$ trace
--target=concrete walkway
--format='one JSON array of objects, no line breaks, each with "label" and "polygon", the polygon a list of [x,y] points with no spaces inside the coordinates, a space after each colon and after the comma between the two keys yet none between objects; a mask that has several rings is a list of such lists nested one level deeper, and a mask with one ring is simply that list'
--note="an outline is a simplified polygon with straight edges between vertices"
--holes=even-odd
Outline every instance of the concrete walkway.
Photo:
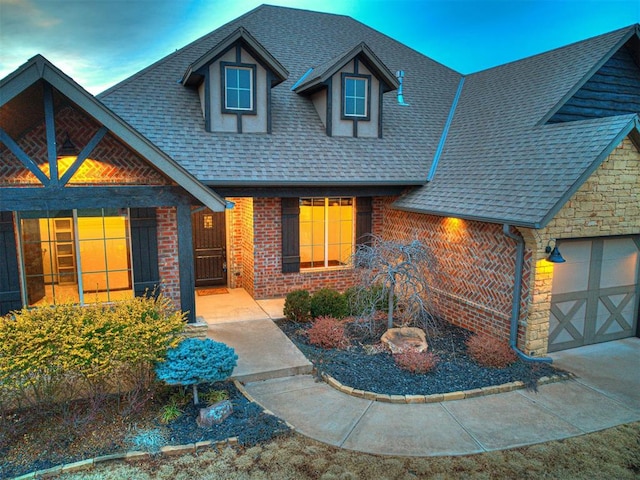
[{"label": "concrete walkway", "polygon": [[313,366],[280,329],[272,321],[282,317],[284,299],[255,301],[244,289],[230,289],[228,293],[197,297],[196,309],[198,316],[208,324],[208,337],[233,347],[238,355],[238,363],[231,378],[244,382],[248,382],[311,373]]},{"label": "concrete walkway", "polygon": [[553,354],[555,365],[577,375],[577,379],[540,386],[537,393],[522,390],[461,400],[427,404],[390,404],[353,397],[340,392],[309,375],[313,367],[272,321],[282,317],[283,300],[254,301],[243,289],[232,289],[228,294],[197,297],[197,312],[209,325],[209,337],[235,347],[240,360],[232,376],[245,384],[246,390],[258,403],[289,423],[301,434],[338,447],[375,454],[409,456],[462,455],[510,448],[566,438],[640,420],[640,338],[633,338],[590,346]]},{"label": "concrete walkway", "polygon": [[348,396],[307,375],[247,383],[246,390],[257,402],[294,426],[297,431],[316,440],[339,447],[373,454],[413,456],[462,455],[510,448],[566,438],[640,420],[640,338],[633,338],[555,354],[556,365],[577,374],[577,379],[540,386],[537,393],[521,390],[475,398],[431,404],[389,404]]}]

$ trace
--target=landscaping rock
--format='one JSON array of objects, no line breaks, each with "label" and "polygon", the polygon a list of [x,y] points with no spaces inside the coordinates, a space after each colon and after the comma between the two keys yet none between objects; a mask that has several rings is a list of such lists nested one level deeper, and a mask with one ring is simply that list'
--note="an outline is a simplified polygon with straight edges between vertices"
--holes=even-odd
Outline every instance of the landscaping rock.
[{"label": "landscaping rock", "polygon": [[428,347],[426,340],[426,334],[422,329],[414,327],[389,328],[381,337],[381,341],[387,345],[393,354],[401,353],[410,350],[420,352],[426,351]]},{"label": "landscaping rock", "polygon": [[219,402],[218,402],[211,406],[206,408],[200,409],[200,414],[196,421],[199,427],[206,428],[222,423],[233,411],[233,406],[229,400],[224,400]]}]

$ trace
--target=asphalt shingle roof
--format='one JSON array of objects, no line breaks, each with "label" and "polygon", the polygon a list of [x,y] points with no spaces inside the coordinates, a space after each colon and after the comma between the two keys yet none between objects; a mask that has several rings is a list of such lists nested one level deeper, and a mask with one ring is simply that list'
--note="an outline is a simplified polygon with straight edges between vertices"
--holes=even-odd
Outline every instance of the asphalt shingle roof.
[{"label": "asphalt shingle roof", "polygon": [[[98,96],[109,107],[206,184],[221,186],[312,185],[342,184],[347,185],[416,185],[424,183],[460,78],[459,74],[390,38],[348,17],[279,7],[261,6],[160,61]],[[272,134],[231,134],[206,132],[199,99],[197,92],[178,83],[189,65],[204,55],[239,27],[243,27],[289,71],[289,79],[272,89]],[[404,94],[411,107],[398,106],[395,91],[384,95],[383,138],[361,138],[329,137],[310,99],[291,91],[292,85],[310,68],[322,65],[349,51],[363,41],[391,71],[405,70]]]},{"label": "asphalt shingle roof", "polygon": [[530,226],[541,226],[549,220],[548,216],[574,187],[584,174],[613,144],[620,132],[638,116],[628,115],[584,121],[550,124],[540,123],[591,75],[617,49],[635,27],[629,27],[549,52],[471,75],[466,79],[433,181],[417,189],[395,203],[396,207],[414,211]]},{"label": "asphalt shingle roof", "polygon": [[[100,95],[99,99],[207,185],[216,186],[409,185],[420,186],[396,202],[395,207],[420,212],[537,227],[542,226],[601,158],[631,123],[637,126],[637,114],[565,123],[548,124],[544,123],[637,29],[636,25],[519,61],[466,76],[433,181],[425,184],[462,75],[349,17],[263,5],[158,62]],[[231,134],[206,132],[197,92],[178,83],[187,68],[242,26],[290,73],[288,79],[272,89],[272,134]],[[398,105],[395,91],[384,94],[383,138],[329,137],[310,99],[290,89],[311,67],[315,69],[305,83],[333,65],[335,61],[363,41],[390,71],[404,70],[403,94],[408,106]]]}]

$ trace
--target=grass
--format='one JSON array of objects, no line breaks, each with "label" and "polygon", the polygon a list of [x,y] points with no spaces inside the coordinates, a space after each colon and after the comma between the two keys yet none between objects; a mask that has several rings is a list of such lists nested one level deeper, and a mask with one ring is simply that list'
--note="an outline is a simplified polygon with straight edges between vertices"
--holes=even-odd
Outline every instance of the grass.
[{"label": "grass", "polygon": [[103,465],[88,471],[63,475],[59,478],[67,480],[106,480],[125,479],[136,480],[159,479],[272,479],[285,480],[324,479],[441,479],[543,479],[637,479],[640,475],[640,421],[583,436],[510,450],[491,452],[471,456],[410,458],[404,457],[386,457],[364,454],[336,448],[323,444],[297,434],[245,449],[228,447],[222,450],[211,449],[196,455],[190,454],[177,457],[158,457],[148,461],[132,463],[121,462]]}]

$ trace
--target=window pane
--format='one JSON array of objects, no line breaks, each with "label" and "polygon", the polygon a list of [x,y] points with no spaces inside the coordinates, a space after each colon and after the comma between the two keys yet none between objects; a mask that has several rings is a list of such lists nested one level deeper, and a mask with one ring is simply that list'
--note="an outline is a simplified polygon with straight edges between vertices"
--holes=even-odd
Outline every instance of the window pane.
[{"label": "window pane", "polygon": [[229,88],[237,88],[238,84],[238,80],[237,69],[227,67],[226,70],[226,87]]},{"label": "window pane", "polygon": [[239,69],[238,72],[238,87],[244,89],[250,89],[251,87],[251,71],[247,69]]},{"label": "window pane", "polygon": [[251,109],[251,94],[250,90],[239,90],[239,100],[238,104],[240,108],[245,109]]},{"label": "window pane", "polygon": [[355,93],[355,84],[354,79],[349,78],[345,78],[345,95],[349,97],[353,97]]},{"label": "window pane", "polygon": [[366,81],[363,79],[356,79],[355,82],[355,96],[357,97],[364,98],[365,96],[365,91]]},{"label": "window pane", "polygon": [[355,110],[355,99],[353,98],[346,98],[345,101],[345,114],[348,115],[353,115],[356,113]]},{"label": "window pane", "polygon": [[365,116],[365,100],[363,99],[356,99],[355,108],[355,113],[356,115]]}]

